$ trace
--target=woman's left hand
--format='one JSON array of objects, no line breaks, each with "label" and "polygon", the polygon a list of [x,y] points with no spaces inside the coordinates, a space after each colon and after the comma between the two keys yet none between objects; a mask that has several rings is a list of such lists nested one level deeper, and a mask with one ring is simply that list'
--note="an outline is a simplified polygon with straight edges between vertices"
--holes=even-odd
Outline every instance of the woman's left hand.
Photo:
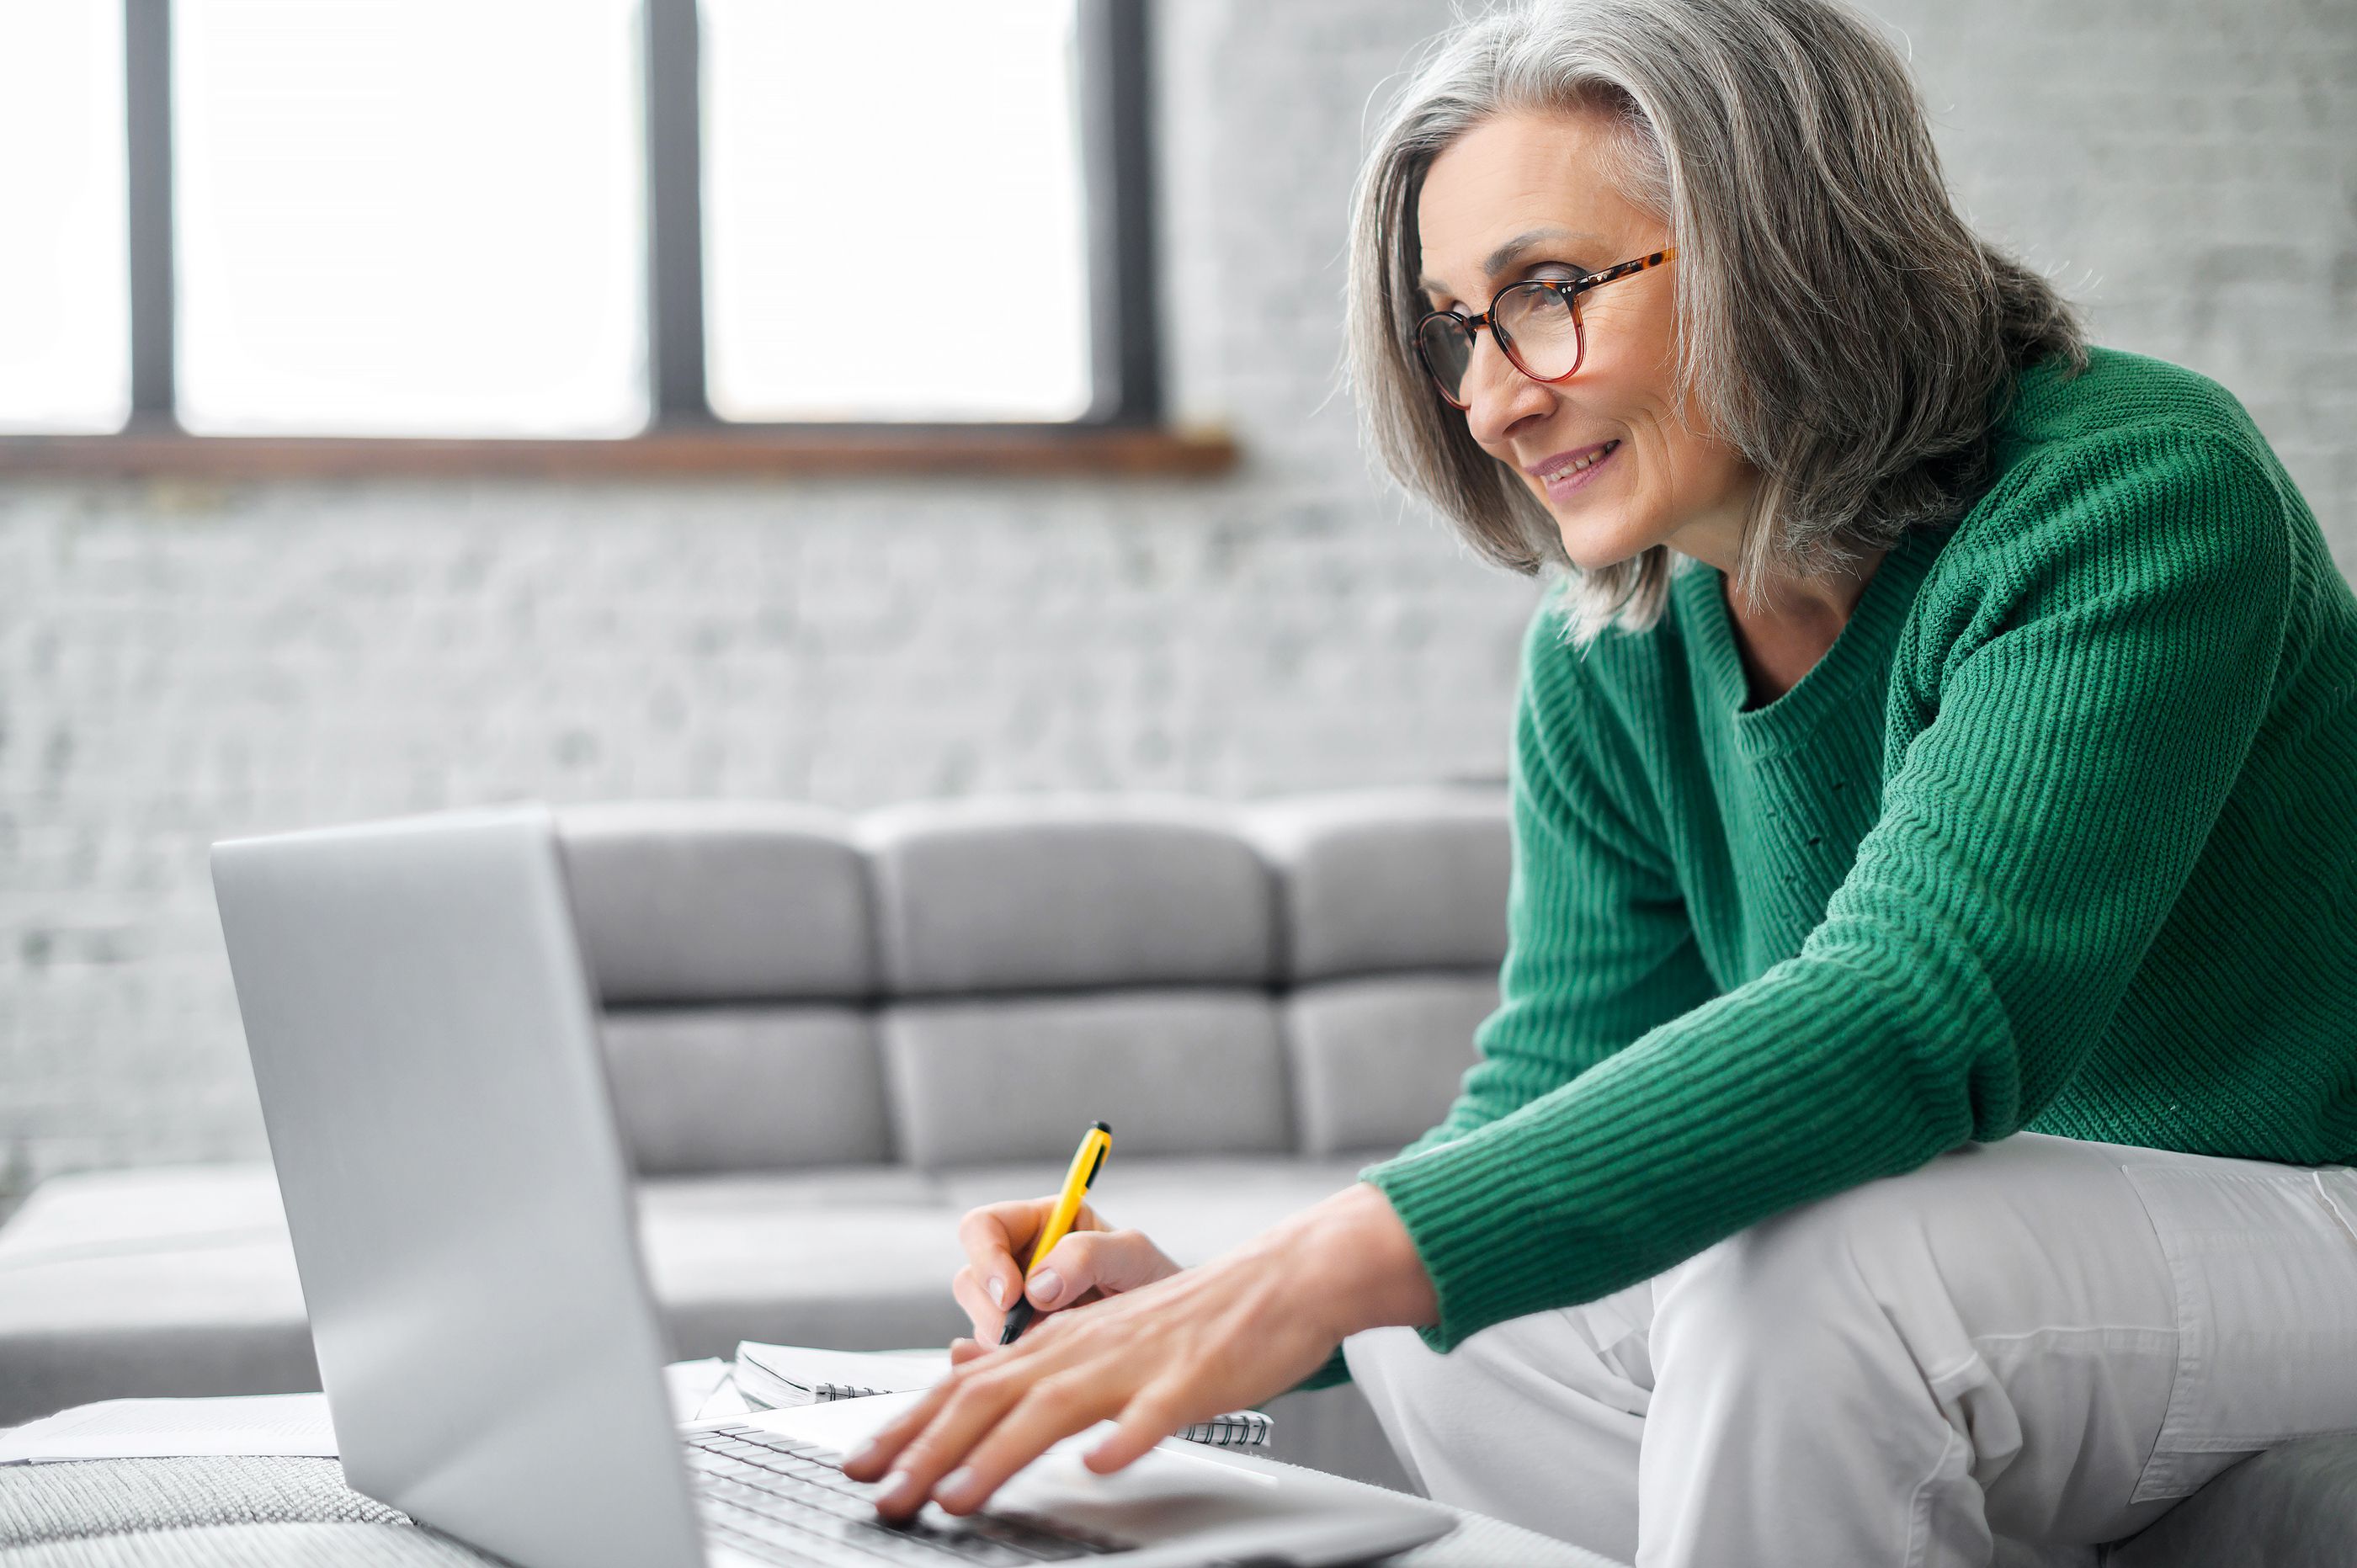
[{"label": "woman's left hand", "polygon": [[1118,1471],[1181,1427],[1274,1397],[1316,1373],[1347,1335],[1379,1325],[1429,1323],[1437,1312],[1432,1289],[1405,1230],[1379,1190],[1362,1183],[1286,1220],[1219,1260],[1129,1292],[1044,1318],[1012,1347],[983,1350],[960,1344],[951,1375],[845,1464],[845,1474],[860,1481],[892,1476],[877,1500],[878,1513],[894,1520],[913,1514],[930,1497],[953,1514],[978,1509],[1000,1485],[1058,1441],[1106,1419],[1118,1427],[1083,1457],[1096,1473]]}]

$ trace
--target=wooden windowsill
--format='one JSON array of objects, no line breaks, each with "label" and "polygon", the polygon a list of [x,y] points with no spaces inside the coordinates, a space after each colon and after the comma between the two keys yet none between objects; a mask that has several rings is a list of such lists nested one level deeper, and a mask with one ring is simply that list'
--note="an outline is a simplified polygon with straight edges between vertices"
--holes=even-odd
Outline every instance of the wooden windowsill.
[{"label": "wooden windowsill", "polygon": [[1148,427],[1031,425],[807,426],[669,428],[620,439],[551,439],[206,436],[167,432],[90,435],[0,435],[0,480],[22,477],[142,478],[217,480],[494,477],[550,479],[620,478],[909,477],[935,475],[1204,477],[1228,472],[1238,461],[1234,441],[1222,432]]}]

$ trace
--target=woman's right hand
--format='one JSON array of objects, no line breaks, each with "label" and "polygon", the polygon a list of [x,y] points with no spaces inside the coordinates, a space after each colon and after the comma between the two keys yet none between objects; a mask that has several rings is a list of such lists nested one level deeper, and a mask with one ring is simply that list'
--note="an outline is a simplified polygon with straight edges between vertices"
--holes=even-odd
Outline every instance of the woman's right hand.
[{"label": "woman's right hand", "polygon": [[[1051,1312],[1135,1288],[1179,1273],[1179,1267],[1138,1230],[1111,1229],[1084,1203],[1066,1237],[1031,1271],[1027,1291],[1035,1310]],[[958,1233],[968,1261],[952,1280],[952,1293],[974,1324],[975,1343],[984,1348],[998,1345],[1006,1311],[1027,1288],[1020,1262],[1057,1203],[1052,1197],[988,1205],[970,1211],[962,1219]]]}]

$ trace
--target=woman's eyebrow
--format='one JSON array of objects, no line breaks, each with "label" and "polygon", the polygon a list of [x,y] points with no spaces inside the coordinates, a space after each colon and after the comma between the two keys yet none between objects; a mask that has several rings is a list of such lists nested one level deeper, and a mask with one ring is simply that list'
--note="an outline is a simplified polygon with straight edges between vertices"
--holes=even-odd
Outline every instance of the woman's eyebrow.
[{"label": "woman's eyebrow", "polygon": [[1600,243],[1596,236],[1555,227],[1546,227],[1527,231],[1507,241],[1491,252],[1482,263],[1485,276],[1493,281],[1517,261],[1524,252],[1543,244],[1573,242],[1592,248]]},{"label": "woman's eyebrow", "polygon": [[[1526,231],[1506,241],[1491,252],[1481,264],[1485,280],[1493,281],[1513,265],[1527,252],[1541,245],[1570,242],[1590,249],[1598,248],[1602,242],[1595,235],[1549,226]],[[1418,279],[1418,288],[1429,295],[1453,293],[1446,285],[1429,277]]]}]

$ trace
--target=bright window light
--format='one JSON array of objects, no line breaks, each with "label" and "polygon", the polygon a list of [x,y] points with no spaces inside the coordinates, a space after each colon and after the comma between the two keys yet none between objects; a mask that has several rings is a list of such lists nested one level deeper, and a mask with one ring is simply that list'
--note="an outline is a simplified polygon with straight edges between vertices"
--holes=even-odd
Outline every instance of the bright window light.
[{"label": "bright window light", "polygon": [[128,415],[130,392],[124,79],[123,0],[10,0],[0,4],[0,429],[26,432],[102,432],[119,429]]},{"label": "bright window light", "polygon": [[714,411],[732,420],[1063,420],[1083,413],[1090,400],[1086,284],[1075,97],[1073,0],[902,0],[887,10],[834,0],[703,0],[706,371]]},{"label": "bright window light", "polygon": [[205,433],[613,436],[636,431],[646,419],[642,169],[637,0],[174,0],[178,409],[185,425]]}]

